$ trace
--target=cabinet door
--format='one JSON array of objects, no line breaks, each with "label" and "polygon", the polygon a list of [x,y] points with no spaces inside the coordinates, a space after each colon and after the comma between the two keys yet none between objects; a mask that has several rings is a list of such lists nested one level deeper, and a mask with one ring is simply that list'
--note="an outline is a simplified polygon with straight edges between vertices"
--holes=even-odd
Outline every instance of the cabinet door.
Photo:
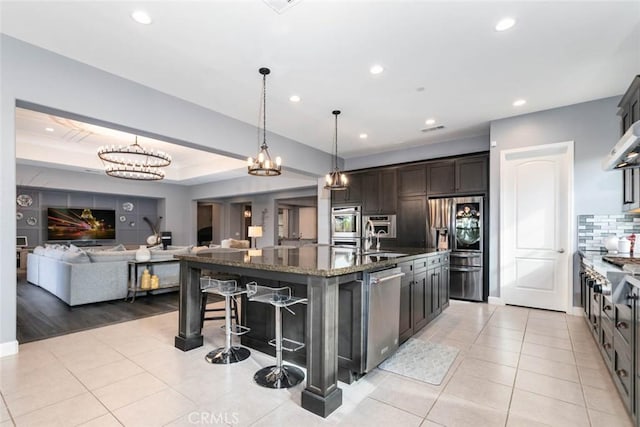
[{"label": "cabinet door", "polygon": [[397,188],[397,177],[395,168],[390,170],[384,170],[379,173],[379,183],[378,208],[378,212],[382,214],[396,214]]},{"label": "cabinet door", "polygon": [[347,189],[342,191],[331,191],[331,197],[332,205],[342,205],[353,204],[357,205],[361,204],[361,174],[355,173],[347,173],[348,183]]},{"label": "cabinet door", "polygon": [[427,324],[431,303],[429,295],[430,295],[430,283],[427,279],[427,271],[425,270],[419,272],[414,272],[413,304],[413,332],[415,333]]},{"label": "cabinet door", "polygon": [[456,192],[465,193],[471,192],[486,191],[487,189],[487,157],[483,156],[484,157],[473,157],[456,160]]},{"label": "cabinet door", "polygon": [[451,194],[455,192],[455,166],[454,161],[444,161],[440,162],[435,162],[427,164],[427,193],[430,195],[434,195]]},{"label": "cabinet door", "polygon": [[428,320],[430,321],[436,317],[440,312],[440,300],[439,296],[440,286],[440,266],[428,270],[427,274],[427,278],[430,283],[430,289],[428,301],[429,303]]},{"label": "cabinet door", "polygon": [[398,190],[398,196],[411,196],[426,195],[426,165],[422,164],[423,165],[411,166],[405,166],[397,170]]},{"label": "cabinet door", "polygon": [[420,247],[424,248],[426,245],[426,198],[422,196],[416,197],[398,199],[397,220],[397,242],[398,246],[413,247]]},{"label": "cabinet door", "polygon": [[440,306],[442,310],[443,310],[449,306],[449,267],[448,263],[442,265],[441,269],[440,286]]},{"label": "cabinet door", "polygon": [[361,175],[361,179],[362,189],[361,187],[363,213],[368,214],[373,214],[378,213],[379,207],[379,172],[368,172]]},{"label": "cabinet door", "polygon": [[402,279],[401,285],[400,306],[399,342],[401,343],[405,341],[413,335],[412,309],[413,299],[413,274],[405,273],[405,275]]}]

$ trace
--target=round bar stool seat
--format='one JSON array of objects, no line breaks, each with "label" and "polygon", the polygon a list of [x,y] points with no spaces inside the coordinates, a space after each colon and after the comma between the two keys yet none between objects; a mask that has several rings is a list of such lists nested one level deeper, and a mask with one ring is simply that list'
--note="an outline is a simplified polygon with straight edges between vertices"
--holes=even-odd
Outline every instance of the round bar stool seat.
[{"label": "round bar stool seat", "polygon": [[291,351],[296,351],[304,347],[304,343],[299,342],[282,337],[282,324],[281,309],[283,308],[294,314],[289,306],[300,303],[306,304],[307,299],[292,296],[290,287],[274,288],[257,285],[255,282],[247,283],[247,295],[250,301],[272,304],[275,309],[275,339],[269,341],[270,345],[275,346],[276,350],[276,364],[261,369],[254,374],[254,380],[258,385],[269,388],[278,389],[289,388],[295,386],[303,381],[305,377],[304,372],[300,369],[294,366],[283,364],[282,355],[282,350]]},{"label": "round bar stool seat", "polygon": [[250,355],[250,350],[246,348],[232,345],[232,335],[241,335],[250,331],[250,329],[236,323],[232,323],[232,298],[248,293],[246,288],[238,287],[236,280],[221,280],[206,276],[200,279],[201,292],[214,293],[225,297],[225,325],[222,327],[225,331],[225,346],[216,349],[208,353],[205,357],[206,361],[213,364],[232,364],[247,359]]}]

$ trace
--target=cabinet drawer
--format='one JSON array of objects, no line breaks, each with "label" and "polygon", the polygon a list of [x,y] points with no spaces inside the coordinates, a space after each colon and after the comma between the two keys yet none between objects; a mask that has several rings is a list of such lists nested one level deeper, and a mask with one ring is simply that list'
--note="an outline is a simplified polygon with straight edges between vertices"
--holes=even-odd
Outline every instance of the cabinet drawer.
[{"label": "cabinet drawer", "polygon": [[441,258],[441,263],[445,264],[449,264],[450,260],[450,258],[449,253],[445,253],[441,255],[440,260]]},{"label": "cabinet drawer", "polygon": [[441,257],[439,256],[430,256],[432,257],[428,257],[427,260],[428,267],[432,267],[437,266],[441,264]]},{"label": "cabinet drawer", "polygon": [[602,295],[602,314],[603,322],[605,318],[612,322],[614,317],[614,306],[611,299],[611,296],[606,295]]},{"label": "cabinet drawer", "polygon": [[631,307],[625,304],[616,304],[614,307],[614,317],[613,321],[615,330],[619,333],[619,335],[627,346],[631,346],[632,341],[632,312]]},{"label": "cabinet drawer", "polygon": [[605,362],[610,370],[612,367],[614,355],[613,338],[612,325],[611,321],[606,321],[603,317],[603,321],[601,325],[599,345]]},{"label": "cabinet drawer", "polygon": [[408,262],[404,262],[397,265],[400,267],[402,273],[405,273],[405,277],[410,274],[412,278],[412,275],[413,267],[414,263],[410,261]]},{"label": "cabinet drawer", "polygon": [[428,263],[429,258],[422,258],[414,260],[414,272],[419,272],[427,269]]},{"label": "cabinet drawer", "polygon": [[620,392],[622,400],[626,407],[629,408],[631,403],[632,372],[631,367],[632,367],[629,348],[624,345],[619,346],[614,342],[613,369],[613,378],[617,388]]}]

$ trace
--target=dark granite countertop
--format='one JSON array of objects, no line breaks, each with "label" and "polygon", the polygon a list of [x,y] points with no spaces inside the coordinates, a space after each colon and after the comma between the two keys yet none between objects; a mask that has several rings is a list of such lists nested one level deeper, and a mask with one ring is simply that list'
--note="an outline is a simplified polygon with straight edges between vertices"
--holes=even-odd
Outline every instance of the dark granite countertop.
[{"label": "dark granite countertop", "polygon": [[[233,266],[263,270],[327,277],[349,274],[393,265],[422,256],[437,255],[447,251],[423,248],[391,248],[381,249],[378,256],[374,251],[370,251],[365,255],[360,255],[352,248],[337,247],[327,245],[305,246],[297,248],[275,248],[255,250],[244,250],[228,251],[211,249],[194,254],[174,256],[181,260],[198,262],[207,264]],[[384,253],[404,254],[400,256],[385,256]]]}]

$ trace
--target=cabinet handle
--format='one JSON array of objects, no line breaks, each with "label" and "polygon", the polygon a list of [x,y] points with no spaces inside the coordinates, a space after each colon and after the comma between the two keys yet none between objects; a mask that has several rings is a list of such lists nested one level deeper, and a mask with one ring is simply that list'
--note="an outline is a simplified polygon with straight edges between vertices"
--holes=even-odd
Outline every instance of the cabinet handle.
[{"label": "cabinet handle", "polygon": [[619,321],[621,322],[617,322],[615,326],[619,329],[628,329],[628,324],[625,322]]},{"label": "cabinet handle", "polygon": [[628,294],[627,297],[628,299],[633,300],[637,300],[639,299],[638,295],[632,294]]},{"label": "cabinet handle", "polygon": [[628,375],[627,371],[623,369],[620,369],[615,371],[618,376],[622,378],[624,378],[628,376]]},{"label": "cabinet handle", "polygon": [[613,308],[609,305],[607,305],[603,307],[603,311],[607,311],[612,309]]},{"label": "cabinet handle", "polygon": [[606,349],[610,349],[612,347],[610,343],[604,343],[603,346]]}]

